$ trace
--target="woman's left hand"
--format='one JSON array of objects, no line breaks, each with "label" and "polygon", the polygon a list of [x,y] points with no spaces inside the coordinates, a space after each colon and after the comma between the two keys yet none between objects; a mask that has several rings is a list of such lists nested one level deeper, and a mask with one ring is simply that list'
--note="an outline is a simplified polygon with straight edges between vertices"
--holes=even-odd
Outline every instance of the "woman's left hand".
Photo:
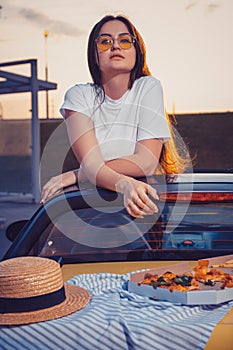
[{"label": "woman's left hand", "polygon": [[141,218],[146,215],[150,215],[158,213],[158,208],[154,202],[149,196],[150,196],[156,200],[159,200],[156,190],[150,185],[138,180],[121,175],[121,176],[116,185],[117,191],[123,193],[124,197],[124,205],[128,213],[132,216],[136,218]]}]

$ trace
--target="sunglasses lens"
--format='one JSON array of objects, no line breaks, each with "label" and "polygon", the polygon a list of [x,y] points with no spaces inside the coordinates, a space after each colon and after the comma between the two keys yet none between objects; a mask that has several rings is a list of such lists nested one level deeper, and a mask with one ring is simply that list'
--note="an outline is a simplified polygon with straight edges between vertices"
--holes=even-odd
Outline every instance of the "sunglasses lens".
[{"label": "sunglasses lens", "polygon": [[[113,40],[111,36],[105,35],[103,35],[98,38],[97,39],[96,41],[98,49],[102,51],[107,51],[112,46],[113,42]],[[134,40],[132,36],[128,34],[122,34],[124,35],[120,35],[117,39],[118,44],[122,49],[127,50],[131,48],[134,42]]]},{"label": "sunglasses lens", "polygon": [[112,43],[112,38],[108,36],[102,36],[97,39],[97,46],[101,51],[105,51],[109,49],[111,47]]},{"label": "sunglasses lens", "polygon": [[131,48],[133,44],[133,38],[129,35],[122,35],[124,36],[120,36],[118,40],[119,44],[121,48],[126,50]]}]

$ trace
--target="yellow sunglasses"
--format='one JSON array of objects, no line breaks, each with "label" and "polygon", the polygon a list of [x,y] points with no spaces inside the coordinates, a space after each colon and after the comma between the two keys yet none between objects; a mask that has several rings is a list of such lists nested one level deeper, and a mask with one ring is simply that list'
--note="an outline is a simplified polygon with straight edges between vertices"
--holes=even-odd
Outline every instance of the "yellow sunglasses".
[{"label": "yellow sunglasses", "polygon": [[112,36],[105,34],[100,35],[96,40],[96,42],[98,49],[102,51],[106,51],[111,48],[115,40],[116,40],[121,49],[127,50],[131,48],[135,42],[136,39],[130,34],[126,33],[127,34],[121,34],[115,39],[112,38]]}]

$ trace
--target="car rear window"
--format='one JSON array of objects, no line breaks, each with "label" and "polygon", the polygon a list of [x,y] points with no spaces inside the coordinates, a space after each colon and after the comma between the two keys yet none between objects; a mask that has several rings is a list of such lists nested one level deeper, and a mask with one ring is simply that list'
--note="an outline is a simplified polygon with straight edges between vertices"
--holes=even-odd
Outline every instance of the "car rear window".
[{"label": "car rear window", "polygon": [[205,205],[194,202],[187,206],[183,201],[179,203],[168,202],[161,210],[160,214],[153,216],[148,216],[143,219],[135,220],[128,216],[126,212],[118,208],[112,208],[108,211],[104,208],[95,209],[91,208],[76,210],[64,213],[56,218],[46,228],[39,239],[31,250],[30,255],[36,255],[48,257],[61,257],[68,262],[122,261],[126,260],[183,259],[192,259],[228,254],[233,251],[233,203],[229,202],[220,203],[214,202],[206,202]]}]

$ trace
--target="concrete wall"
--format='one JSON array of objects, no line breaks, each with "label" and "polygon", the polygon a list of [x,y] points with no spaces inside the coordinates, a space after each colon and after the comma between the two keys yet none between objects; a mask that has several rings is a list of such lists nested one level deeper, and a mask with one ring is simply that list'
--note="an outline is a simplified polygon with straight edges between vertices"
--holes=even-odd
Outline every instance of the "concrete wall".
[{"label": "concrete wall", "polygon": [[233,124],[233,112],[228,112],[224,113],[216,113],[177,115],[176,117],[177,123],[177,129],[187,145],[189,147],[191,155],[196,155],[196,160],[194,165],[194,169],[213,169],[220,170],[233,169],[233,144],[232,140]]},{"label": "concrete wall", "polygon": [[[197,156],[194,168],[199,169],[224,169],[233,168],[232,143],[233,117],[233,112],[227,112],[225,113],[187,114],[177,115],[175,127],[187,145],[192,156],[196,154]],[[0,156],[27,156],[31,155],[31,120],[0,120]],[[40,122],[41,153],[45,150],[51,153],[55,161],[59,159],[64,150],[69,148],[69,143],[64,123],[62,119],[42,120]],[[64,171],[77,165],[76,161],[71,150],[67,153],[67,158],[64,165]]]},{"label": "concrete wall", "polygon": [[14,155],[18,156],[31,155],[31,120],[0,120],[0,156],[14,156]]},{"label": "concrete wall", "polygon": [[[214,113],[192,114],[181,114],[175,116],[175,127],[187,146],[190,152],[192,158],[196,156],[194,165],[194,169],[207,169],[224,170],[233,168],[233,144],[232,140],[233,124],[233,112],[226,112],[224,113]],[[41,122],[41,143],[43,148],[52,132],[60,125],[61,121],[54,121],[49,121]],[[69,142],[67,136],[66,129],[60,126],[60,130],[57,134],[57,140],[51,148],[51,152],[58,157],[59,151],[64,147],[68,147]],[[71,150],[67,156],[67,160],[64,165],[64,169],[74,167],[77,163]]]}]

